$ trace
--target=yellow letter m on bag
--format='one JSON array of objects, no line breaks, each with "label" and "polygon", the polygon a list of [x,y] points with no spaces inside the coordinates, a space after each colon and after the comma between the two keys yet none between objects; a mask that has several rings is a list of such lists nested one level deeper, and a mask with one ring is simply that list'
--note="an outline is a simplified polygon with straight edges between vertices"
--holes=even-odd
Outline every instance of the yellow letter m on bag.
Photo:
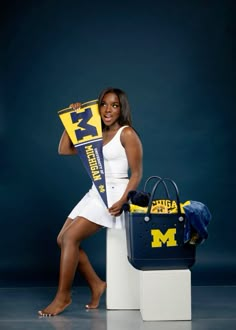
[{"label": "yellow letter m on bag", "polygon": [[165,233],[165,234],[162,233],[160,229],[155,229],[151,230],[151,234],[153,237],[153,239],[151,243],[152,248],[161,247],[162,247],[163,244],[166,244],[167,247],[170,247],[177,246],[177,242],[175,238],[176,232],[176,228],[169,228]]}]

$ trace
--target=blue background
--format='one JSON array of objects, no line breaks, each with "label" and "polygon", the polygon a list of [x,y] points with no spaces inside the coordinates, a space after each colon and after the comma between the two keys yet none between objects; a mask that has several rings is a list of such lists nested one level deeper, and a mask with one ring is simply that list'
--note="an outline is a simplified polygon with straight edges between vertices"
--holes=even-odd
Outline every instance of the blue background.
[{"label": "blue background", "polygon": [[[63,128],[56,111],[68,106],[72,102],[93,100],[106,86],[114,86],[126,90],[132,109],[134,125],[142,138],[144,151],[144,176],[140,188],[149,175],[168,176],[175,180],[179,188],[182,202],[189,199],[205,202],[212,214],[208,240],[197,249],[197,261],[192,270],[192,284],[198,285],[236,284],[235,232],[236,228],[235,209],[235,98],[235,2],[227,0],[170,1],[158,0],[112,2],[104,0],[99,2],[67,0],[16,1],[10,0],[1,5],[1,96],[0,111],[1,171],[0,202],[1,206],[0,273],[0,285],[49,285],[57,283],[59,259],[56,237],[68,213],[90,186],[90,180],[77,156],[62,157],[57,154],[58,144]],[[105,230],[86,241],[84,245],[99,276],[105,277]],[[81,278],[76,278],[77,283],[82,283]]]}]

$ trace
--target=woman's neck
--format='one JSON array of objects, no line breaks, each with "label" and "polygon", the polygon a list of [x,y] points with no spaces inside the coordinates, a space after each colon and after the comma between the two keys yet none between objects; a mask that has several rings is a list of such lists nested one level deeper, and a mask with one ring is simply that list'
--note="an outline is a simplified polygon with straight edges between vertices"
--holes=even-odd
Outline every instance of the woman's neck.
[{"label": "woman's neck", "polygon": [[103,131],[106,132],[115,132],[122,126],[118,125],[116,126],[111,127],[113,126],[109,127],[111,126],[104,126]]}]

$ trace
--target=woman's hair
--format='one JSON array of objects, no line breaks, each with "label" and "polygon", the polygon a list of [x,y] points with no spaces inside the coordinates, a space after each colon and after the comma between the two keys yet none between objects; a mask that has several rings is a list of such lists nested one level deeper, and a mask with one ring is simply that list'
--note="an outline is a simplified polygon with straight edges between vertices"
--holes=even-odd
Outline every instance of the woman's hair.
[{"label": "woman's hair", "polygon": [[[116,94],[119,99],[121,112],[119,117],[118,122],[121,126],[127,125],[132,126],[131,112],[127,96],[124,91],[121,90],[121,89],[109,87],[109,88],[104,89],[100,94],[98,100],[99,108],[101,104],[104,96],[109,93],[113,93]],[[102,122],[103,127],[104,129],[104,125]]]}]

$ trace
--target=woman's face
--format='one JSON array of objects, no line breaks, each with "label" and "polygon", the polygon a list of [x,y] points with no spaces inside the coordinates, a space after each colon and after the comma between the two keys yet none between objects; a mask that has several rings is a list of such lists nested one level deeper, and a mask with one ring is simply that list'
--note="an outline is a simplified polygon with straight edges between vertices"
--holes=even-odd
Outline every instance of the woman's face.
[{"label": "woman's face", "polygon": [[121,111],[120,106],[120,102],[118,96],[114,93],[109,93],[105,94],[102,100],[100,107],[100,112],[102,120],[105,126],[111,127],[115,127],[119,126],[118,121]]}]

